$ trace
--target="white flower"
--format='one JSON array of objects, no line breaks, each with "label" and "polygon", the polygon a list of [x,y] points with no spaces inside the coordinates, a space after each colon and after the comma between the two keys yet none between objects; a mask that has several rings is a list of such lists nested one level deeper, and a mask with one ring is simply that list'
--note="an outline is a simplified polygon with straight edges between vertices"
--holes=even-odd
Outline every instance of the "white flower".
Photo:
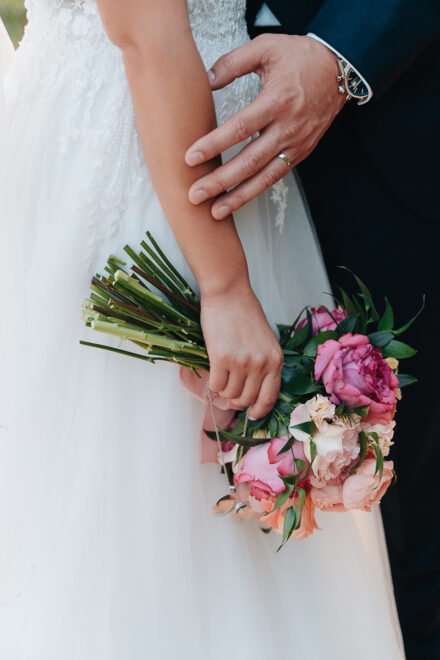
[{"label": "white flower", "polygon": [[[335,407],[327,398],[320,395],[317,395],[310,400],[294,409],[291,416],[291,425],[289,430],[295,439],[303,443],[305,457],[311,463],[311,439],[316,444],[316,455],[312,465],[312,483],[318,487],[322,487],[330,480],[338,478],[344,469],[348,467],[359,454],[358,433],[361,427],[352,424],[349,419],[347,423],[335,415]],[[316,429],[312,434],[294,427],[306,422],[314,422]]]},{"label": "white flower", "polygon": [[376,433],[378,436],[378,443],[384,457],[389,454],[390,448],[393,444],[392,439],[394,435],[394,430],[396,423],[393,419],[389,424],[385,425],[381,424],[376,424],[372,425],[368,424],[361,424],[362,428],[367,434],[372,433]]},{"label": "white flower", "polygon": [[325,431],[329,422],[335,417],[335,406],[328,398],[318,394],[308,401],[305,404],[311,419],[320,431]]}]

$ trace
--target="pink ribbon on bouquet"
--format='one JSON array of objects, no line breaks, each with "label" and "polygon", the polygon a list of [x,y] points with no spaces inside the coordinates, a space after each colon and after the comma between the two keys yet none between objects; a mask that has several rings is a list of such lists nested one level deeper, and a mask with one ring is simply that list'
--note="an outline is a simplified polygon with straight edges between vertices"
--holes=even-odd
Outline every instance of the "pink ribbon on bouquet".
[{"label": "pink ribbon on bouquet", "polygon": [[[217,443],[209,438],[204,431],[215,431],[207,396],[208,373],[203,371],[198,378],[190,368],[180,367],[180,379],[183,386],[196,398],[206,404],[206,409],[201,432],[201,463],[217,462],[217,456],[218,450]],[[217,426],[221,428],[227,428],[234,416],[236,411],[231,408],[230,401],[213,392],[211,393]]]}]

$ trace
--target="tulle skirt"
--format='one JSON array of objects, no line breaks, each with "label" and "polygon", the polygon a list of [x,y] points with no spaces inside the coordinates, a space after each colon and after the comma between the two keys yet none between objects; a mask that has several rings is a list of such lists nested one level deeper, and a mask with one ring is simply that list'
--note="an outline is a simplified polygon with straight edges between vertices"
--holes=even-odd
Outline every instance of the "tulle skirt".
[{"label": "tulle skirt", "polygon": [[[107,104],[116,102],[110,84],[87,109],[100,132],[95,142],[79,130],[61,149],[70,108],[69,70],[43,94],[36,94],[28,71],[14,63],[7,84],[8,126],[8,163],[2,185],[0,292],[1,297],[0,454],[0,653],[6,660],[122,660],[168,659],[219,660],[226,657],[258,660],[294,655],[308,660],[397,659],[403,655],[379,510],[372,513],[316,514],[321,529],[304,542],[291,542],[276,555],[279,536],[263,534],[253,520],[240,524],[212,516],[212,503],[225,493],[225,483],[216,464],[200,465],[199,434],[205,409],[179,385],[177,368],[164,364],[153,365],[79,345],[79,339],[98,339],[80,320],[81,302],[88,294],[91,275],[102,270],[110,252],[122,258],[126,242],[135,247],[148,228],[175,263],[192,279],[153,190],[132,132],[126,130],[132,116],[120,116],[103,131]],[[305,304],[326,302],[329,287],[314,233],[298,186],[289,175],[283,233],[275,225],[281,207],[266,194],[246,206],[235,218],[248,258],[252,283],[271,322],[290,322]],[[113,201],[114,189],[129,191]]]}]

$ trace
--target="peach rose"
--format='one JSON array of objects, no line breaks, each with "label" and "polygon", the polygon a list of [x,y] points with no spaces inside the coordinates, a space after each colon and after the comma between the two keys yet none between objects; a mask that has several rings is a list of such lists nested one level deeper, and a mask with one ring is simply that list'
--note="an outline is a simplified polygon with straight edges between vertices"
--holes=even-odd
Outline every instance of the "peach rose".
[{"label": "peach rose", "polygon": [[367,457],[355,473],[347,478],[343,484],[343,504],[346,509],[358,509],[366,511],[371,511],[372,507],[379,503],[390,484],[393,477],[393,461],[384,461],[383,476],[379,484],[379,474],[375,475],[376,459],[371,457]]},{"label": "peach rose", "polygon": [[[260,522],[268,525],[281,534],[283,533],[284,517],[285,512],[292,504],[292,500],[288,499],[279,509],[273,511],[274,502],[271,500],[266,500],[262,499],[261,504],[267,513],[260,518]],[[315,529],[319,529],[316,523],[314,516],[315,506],[310,497],[307,495],[302,509],[301,524],[299,528],[292,534],[291,539],[303,540],[312,534]]]},{"label": "peach rose", "polygon": [[337,511],[341,512],[346,511],[343,502],[343,490],[342,486],[338,484],[327,485],[323,488],[312,488],[310,492],[310,496],[313,502],[318,509],[326,511]]}]

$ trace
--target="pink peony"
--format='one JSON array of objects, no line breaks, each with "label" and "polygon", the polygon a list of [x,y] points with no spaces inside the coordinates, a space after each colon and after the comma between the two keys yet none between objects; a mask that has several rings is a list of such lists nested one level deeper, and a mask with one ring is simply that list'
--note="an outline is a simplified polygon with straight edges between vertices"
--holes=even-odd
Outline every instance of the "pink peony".
[{"label": "pink peony", "polygon": [[[294,470],[292,453],[289,451],[278,456],[278,452],[286,443],[287,437],[273,439],[271,442],[250,448],[245,455],[241,465],[234,478],[236,483],[249,483],[251,495],[258,500],[274,498],[286,488],[280,476],[292,475]],[[302,443],[297,443],[293,448],[295,457],[305,460]]]},{"label": "pink peony", "polygon": [[370,344],[368,337],[361,335],[353,335],[349,333],[341,337],[338,341],[330,339],[319,346],[315,367],[315,377],[317,381],[323,380],[326,391],[333,403],[339,404],[345,401],[348,408],[370,405],[370,419],[381,417],[381,424],[386,419],[390,420],[394,414],[396,398],[395,391],[398,386],[398,379],[382,356],[379,349]]},{"label": "pink peony", "polygon": [[[323,307],[315,308],[311,307],[310,311],[312,315],[312,331],[314,336],[320,332],[335,330],[337,326],[346,316],[346,312],[340,308],[331,311],[331,316]],[[295,333],[299,331],[307,322],[307,318],[298,324]]]},{"label": "pink peony", "polygon": [[313,502],[318,509],[326,511],[346,511],[343,502],[343,487],[339,484],[332,485],[330,484],[322,488],[312,488],[310,491],[310,496]]},{"label": "pink peony", "polygon": [[379,503],[390,484],[393,477],[393,461],[384,461],[383,476],[379,484],[379,474],[375,475],[376,459],[368,456],[353,475],[349,476],[345,481],[342,488],[343,494],[343,504],[346,509],[358,509],[366,511],[371,511],[371,507]]}]

